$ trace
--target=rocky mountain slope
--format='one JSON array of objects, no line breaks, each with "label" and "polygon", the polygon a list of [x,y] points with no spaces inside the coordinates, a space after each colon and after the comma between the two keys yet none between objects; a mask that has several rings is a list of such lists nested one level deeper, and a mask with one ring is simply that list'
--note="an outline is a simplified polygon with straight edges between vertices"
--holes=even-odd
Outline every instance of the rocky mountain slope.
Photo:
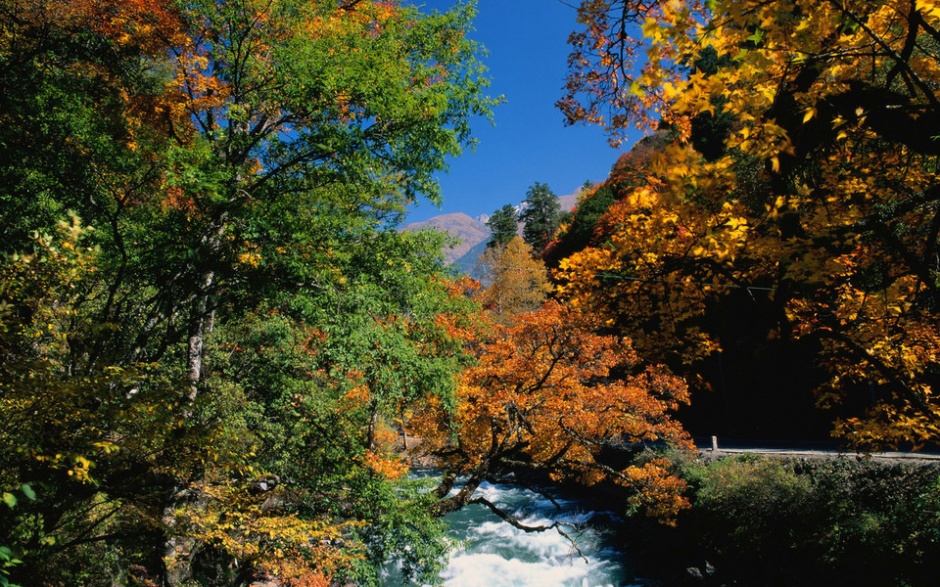
[{"label": "rocky mountain slope", "polygon": [[475,219],[464,213],[451,213],[435,216],[427,220],[406,225],[402,230],[419,230],[425,228],[432,228],[446,232],[459,239],[459,243],[445,252],[446,264],[451,264],[463,256],[474,247],[488,240],[491,233],[490,229],[479,219]]}]

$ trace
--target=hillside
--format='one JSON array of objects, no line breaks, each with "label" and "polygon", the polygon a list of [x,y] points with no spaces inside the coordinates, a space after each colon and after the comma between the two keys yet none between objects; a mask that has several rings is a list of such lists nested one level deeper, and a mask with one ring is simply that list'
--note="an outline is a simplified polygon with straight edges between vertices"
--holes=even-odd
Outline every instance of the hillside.
[{"label": "hillside", "polygon": [[567,195],[563,195],[558,197],[559,204],[562,211],[567,212],[573,210],[577,204],[578,198],[581,193],[580,189],[572,193]]},{"label": "hillside", "polygon": [[406,225],[402,230],[409,231],[414,231],[426,228],[432,228],[446,232],[459,239],[459,243],[445,252],[446,263],[451,264],[465,255],[474,247],[484,242],[489,238],[491,231],[484,223],[464,213],[450,213],[435,216],[427,220]]}]

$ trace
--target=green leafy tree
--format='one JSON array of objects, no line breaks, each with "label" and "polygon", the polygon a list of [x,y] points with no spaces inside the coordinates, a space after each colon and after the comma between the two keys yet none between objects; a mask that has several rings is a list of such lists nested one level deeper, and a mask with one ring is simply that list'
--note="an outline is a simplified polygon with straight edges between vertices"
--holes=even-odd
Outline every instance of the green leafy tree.
[{"label": "green leafy tree", "polygon": [[607,185],[596,188],[592,187],[580,198],[577,206],[561,224],[561,229],[558,239],[550,244],[545,251],[545,258],[549,264],[557,266],[561,259],[581,250],[594,242],[596,226],[598,220],[614,201],[613,191]]},{"label": "green leafy tree", "polygon": [[[264,573],[307,584],[340,581],[378,582],[375,542],[354,538],[364,526],[393,527],[401,540],[426,541],[415,553],[434,552],[436,526],[411,514],[394,516],[393,473],[367,440],[371,414],[395,420],[418,394],[446,394],[447,380],[460,361],[433,318],[452,307],[435,240],[390,233],[407,205],[419,197],[440,198],[433,176],[470,141],[469,119],[490,109],[474,44],[466,38],[473,7],[428,15],[394,2],[206,1],[10,2],[0,13],[1,85],[22,90],[0,94],[0,319],[0,419],[4,446],[23,447],[0,456],[0,487],[4,492],[30,482],[39,498],[21,509],[25,525],[1,526],[0,542],[24,554],[9,576],[19,584],[96,584],[106,582],[245,584]],[[376,409],[356,409],[349,397],[358,371],[374,379]],[[366,345],[370,334],[382,335],[378,352]],[[409,553],[407,544],[398,543],[380,552]]]}]

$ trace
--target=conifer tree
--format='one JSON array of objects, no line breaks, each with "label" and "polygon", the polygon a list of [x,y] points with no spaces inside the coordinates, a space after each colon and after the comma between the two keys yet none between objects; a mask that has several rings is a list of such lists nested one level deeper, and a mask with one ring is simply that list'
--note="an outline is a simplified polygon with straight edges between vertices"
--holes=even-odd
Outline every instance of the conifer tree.
[{"label": "conifer tree", "polygon": [[487,243],[487,248],[491,248],[508,244],[517,234],[518,224],[516,213],[512,205],[508,204],[495,211],[486,223],[492,232],[491,240]]},{"label": "conifer tree", "polygon": [[523,232],[523,239],[538,253],[542,251],[551,239],[558,227],[561,215],[559,202],[557,197],[547,184],[536,182],[527,190],[524,208],[518,218],[524,223]]}]

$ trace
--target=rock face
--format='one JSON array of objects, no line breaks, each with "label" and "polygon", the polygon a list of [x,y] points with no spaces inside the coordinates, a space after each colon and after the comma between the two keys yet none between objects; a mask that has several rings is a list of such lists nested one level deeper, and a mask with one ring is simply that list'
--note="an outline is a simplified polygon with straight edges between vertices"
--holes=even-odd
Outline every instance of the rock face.
[{"label": "rock face", "polygon": [[406,225],[403,230],[414,231],[424,228],[432,228],[446,232],[461,240],[457,245],[445,251],[446,263],[450,264],[462,257],[475,246],[486,241],[490,235],[491,231],[485,224],[463,213],[450,213],[436,216],[424,221]]},{"label": "rock face", "polygon": [[578,199],[582,190],[579,189],[571,194],[559,196],[558,199],[561,211],[569,212],[576,207]]}]

